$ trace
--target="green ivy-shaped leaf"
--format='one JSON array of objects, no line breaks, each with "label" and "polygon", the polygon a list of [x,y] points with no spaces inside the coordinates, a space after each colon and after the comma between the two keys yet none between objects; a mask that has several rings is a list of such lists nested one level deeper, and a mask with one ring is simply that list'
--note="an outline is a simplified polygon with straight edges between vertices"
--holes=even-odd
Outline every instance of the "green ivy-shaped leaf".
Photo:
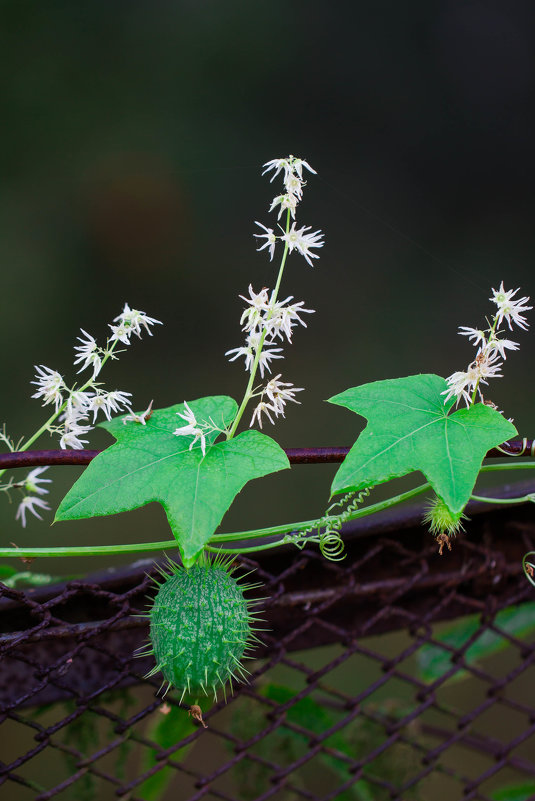
[{"label": "green ivy-shaped leaf", "polygon": [[[285,453],[273,439],[255,430],[248,430],[229,440],[215,443],[219,431],[206,435],[206,453],[204,457],[198,441],[189,451],[193,436],[173,436],[174,431],[185,423],[176,413],[186,411],[183,403],[168,408],[155,411],[145,425],[119,418],[102,424],[118,441],[98,455],[63,499],[56,514],[56,520],[69,520],[114,514],[134,509],[155,501],[162,503],[185,565],[190,566],[213,534],[233,500],[248,481],[290,467]],[[192,401],[189,405],[198,421],[212,421],[223,429],[236,416],[237,404],[231,397],[211,396]]]},{"label": "green ivy-shaped leaf", "polygon": [[332,494],[359,490],[420,470],[454,515],[461,512],[469,499],[484,457],[489,449],[502,443],[516,434],[516,428],[497,411],[481,403],[450,413],[454,398],[445,403],[443,392],[449,387],[444,379],[431,373],[403,378],[379,381],[350,389],[329,399],[329,402],[345,406],[370,421],[344,460],[333,481]]}]

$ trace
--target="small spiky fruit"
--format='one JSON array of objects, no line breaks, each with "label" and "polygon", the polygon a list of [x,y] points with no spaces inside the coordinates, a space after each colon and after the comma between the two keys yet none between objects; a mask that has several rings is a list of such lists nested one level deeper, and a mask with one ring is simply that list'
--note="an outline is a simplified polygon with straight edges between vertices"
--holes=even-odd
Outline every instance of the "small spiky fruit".
[{"label": "small spiky fruit", "polygon": [[258,619],[251,615],[248,601],[244,598],[243,591],[257,585],[241,585],[232,577],[233,567],[230,562],[219,559],[212,561],[204,557],[200,562],[187,570],[168,559],[169,572],[162,570],[163,582],[157,582],[159,589],[149,614],[151,649],[145,653],[154,653],[156,665],[148,675],[153,675],[161,671],[167,684],[182,691],[182,699],[186,692],[194,694],[201,692],[206,695],[211,688],[216,698],[217,688],[223,689],[231,677],[243,681],[246,672],[241,663],[245,651],[256,638],[251,628],[251,621]]},{"label": "small spiky fruit", "polygon": [[429,530],[434,536],[444,533],[449,537],[454,536],[464,529],[461,521],[469,519],[461,512],[457,513],[452,513],[444,501],[440,497],[435,496],[428,507],[424,516],[423,522],[429,524]]}]

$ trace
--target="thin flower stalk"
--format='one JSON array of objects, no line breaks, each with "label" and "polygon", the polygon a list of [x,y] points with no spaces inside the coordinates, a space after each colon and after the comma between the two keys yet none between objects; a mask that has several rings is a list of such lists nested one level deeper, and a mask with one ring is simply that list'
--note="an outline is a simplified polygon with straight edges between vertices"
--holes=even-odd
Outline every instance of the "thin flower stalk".
[{"label": "thin flower stalk", "polygon": [[291,342],[292,327],[298,324],[307,327],[300,314],[310,313],[314,310],[303,308],[304,301],[287,305],[294,297],[279,302],[278,297],[287,257],[294,250],[302,255],[311,267],[318,255],[311,250],[323,246],[323,235],[320,230],[310,233],[310,226],[303,226],[297,230],[295,220],[296,208],[302,197],[304,184],[303,169],[315,174],[315,170],[304,160],[291,156],[284,159],[274,159],[264,164],[263,174],[272,171],[271,182],[282,172],[285,192],[275,197],[270,207],[270,212],[278,208],[278,220],[286,208],[286,224],[280,235],[275,234],[274,229],[257,222],[264,233],[254,234],[257,238],[264,241],[256,250],[267,250],[272,261],[279,239],[283,244],[283,252],[274,290],[269,296],[266,287],[257,294],[249,287],[250,298],[242,297],[249,305],[242,314],[241,323],[247,335],[246,345],[226,352],[232,362],[241,356],[245,356],[245,369],[249,371],[249,379],[240,407],[227,434],[229,439],[234,436],[249,401],[260,394],[260,401],[253,414],[250,426],[256,421],[262,428],[262,414],[272,421],[271,414],[284,416],[282,408],[287,399],[291,399],[288,388],[294,386],[287,382],[279,382],[286,391],[277,402],[263,400],[266,390],[259,392],[255,387],[257,372],[264,378],[264,370],[271,372],[269,362],[273,359],[283,358],[280,354],[281,348],[273,347],[277,337],[284,341],[284,336]]},{"label": "thin flower stalk", "polygon": [[[227,435],[227,439],[231,439],[235,433],[247,406],[254,393],[255,380],[262,351],[267,333],[267,329],[264,328],[260,338],[259,344],[255,355],[246,389],[241,403],[235,418]],[[271,304],[276,303],[289,249],[287,242],[285,245],[279,269],[276,283],[271,298]],[[290,225],[291,217],[290,212],[288,209],[286,223],[286,232],[290,231]]]}]

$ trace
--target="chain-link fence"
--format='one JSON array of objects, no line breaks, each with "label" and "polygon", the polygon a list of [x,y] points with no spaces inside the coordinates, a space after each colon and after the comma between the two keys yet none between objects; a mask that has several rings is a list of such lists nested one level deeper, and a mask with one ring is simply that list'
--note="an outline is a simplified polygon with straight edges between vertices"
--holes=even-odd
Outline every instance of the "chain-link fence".
[{"label": "chain-link fence", "polygon": [[264,553],[258,560],[239,559],[244,572],[256,567],[265,613],[264,644],[249,663],[250,684],[236,685],[227,701],[200,700],[207,729],[193,720],[174,692],[159,698],[159,678],[143,679],[153,663],[133,654],[147,639],[147,621],[134,615],[145,609],[154,589],[151,560],[59,585],[21,590],[0,584],[0,741],[1,745],[0,796],[9,799],[188,799],[252,800],[327,799],[518,799],[535,797],[534,590],[522,575],[521,560],[535,539],[534,516],[527,505],[497,511],[474,505],[467,534],[454,540],[452,550],[439,557],[434,539],[418,524],[420,512],[413,507],[346,526],[347,557],[341,562],[328,562],[313,547]]}]

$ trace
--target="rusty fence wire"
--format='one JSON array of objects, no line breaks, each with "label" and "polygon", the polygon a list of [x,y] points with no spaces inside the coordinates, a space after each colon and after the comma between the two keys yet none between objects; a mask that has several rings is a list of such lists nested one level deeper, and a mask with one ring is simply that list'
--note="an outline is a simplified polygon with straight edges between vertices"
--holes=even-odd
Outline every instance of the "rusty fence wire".
[{"label": "rusty fence wire", "polygon": [[452,550],[439,557],[434,539],[419,524],[421,509],[410,507],[345,527],[346,559],[328,563],[314,547],[263,553],[257,560],[240,558],[240,571],[256,570],[266,621],[263,642],[249,663],[250,683],[235,686],[227,701],[200,700],[207,729],[193,720],[175,692],[160,698],[158,677],[143,678],[154,663],[133,653],[147,638],[147,621],[140,616],[154,590],[155,564],[150,560],[53,586],[25,589],[0,584],[0,798],[42,801],[50,799],[158,799],[244,801],[428,799],[518,799],[535,797],[535,593],[522,574],[521,558],[535,543],[535,519],[530,505],[497,510],[473,503],[467,533],[455,540]]}]

